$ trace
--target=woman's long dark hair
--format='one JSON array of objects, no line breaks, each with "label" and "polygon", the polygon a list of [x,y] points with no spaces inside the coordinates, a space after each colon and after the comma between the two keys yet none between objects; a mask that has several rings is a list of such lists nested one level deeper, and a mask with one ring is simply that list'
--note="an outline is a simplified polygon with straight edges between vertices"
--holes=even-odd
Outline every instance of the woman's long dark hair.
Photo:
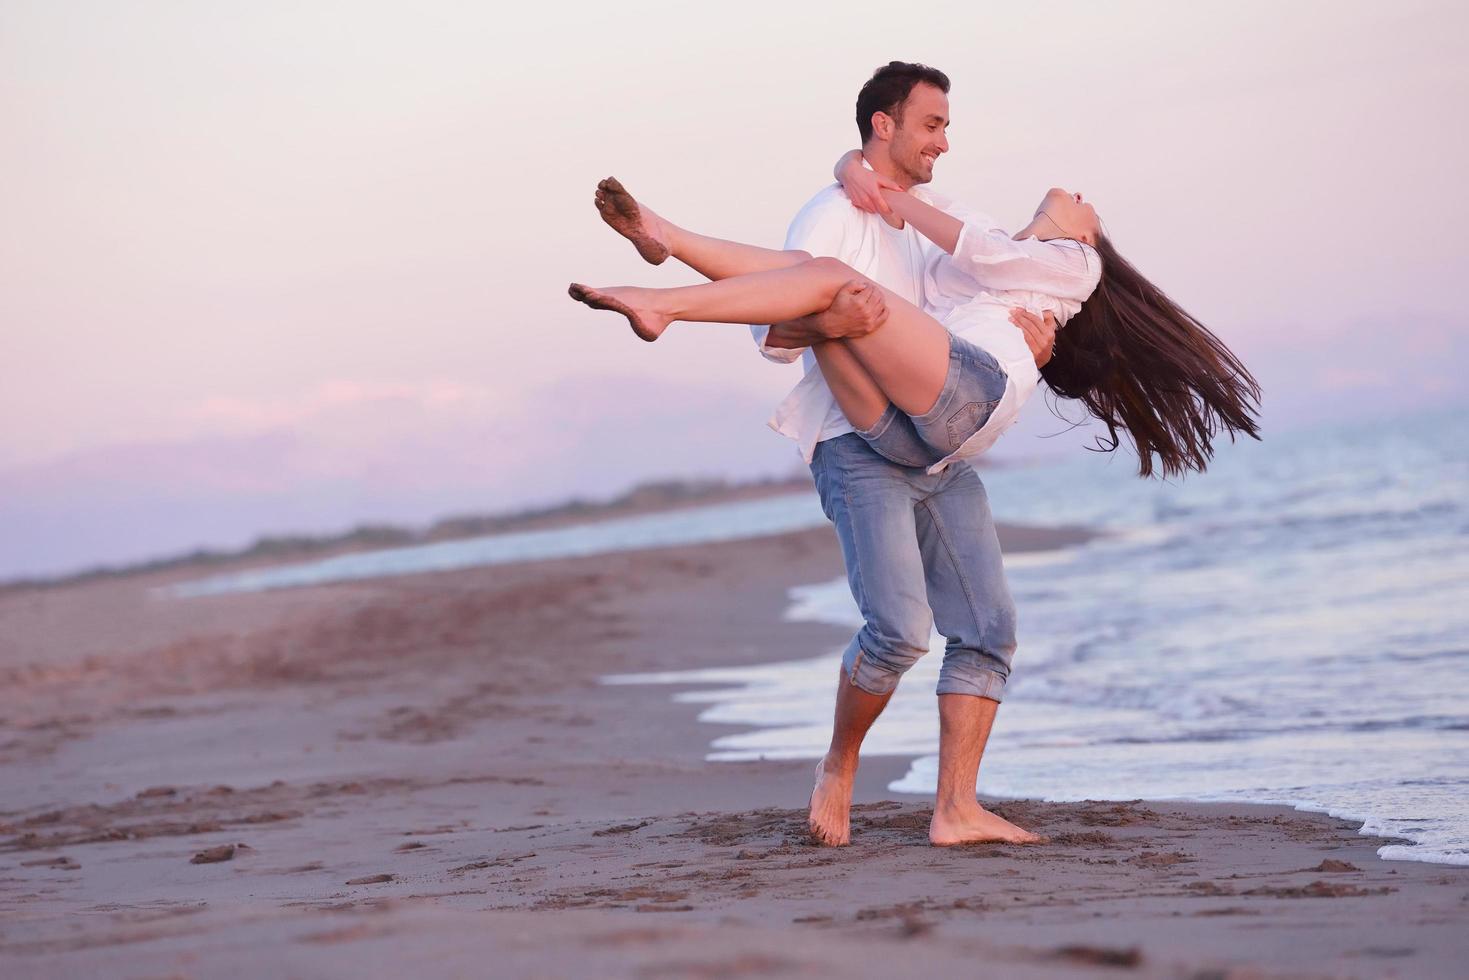
[{"label": "woman's long dark hair", "polygon": [[1259,384],[1223,342],[1144,277],[1120,255],[1106,237],[1099,235],[1096,247],[1103,263],[1098,287],[1058,333],[1054,354],[1040,372],[1056,394],[1081,401],[1090,413],[1108,427],[1108,437],[1097,437],[1103,451],[1119,448],[1118,429],[1125,430],[1137,451],[1141,477],[1154,475],[1154,457],[1164,477],[1205,470],[1213,454],[1213,437],[1226,430],[1232,441],[1239,432],[1258,440]]}]

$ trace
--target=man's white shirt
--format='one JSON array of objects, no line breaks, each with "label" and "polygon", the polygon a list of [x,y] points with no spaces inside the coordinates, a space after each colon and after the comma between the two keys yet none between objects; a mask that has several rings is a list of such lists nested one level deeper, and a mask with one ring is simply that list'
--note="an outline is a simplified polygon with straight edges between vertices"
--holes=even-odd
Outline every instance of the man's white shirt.
[{"label": "man's white shirt", "polygon": [[[784,246],[788,250],[803,250],[815,257],[831,257],[841,260],[861,274],[922,308],[926,307],[923,283],[934,275],[936,265],[947,253],[923,237],[909,222],[901,230],[890,226],[881,216],[855,209],[838,183],[823,188],[803,206],[790,224]],[[800,358],[804,365],[804,377],[778,406],[768,424],[776,431],[796,441],[805,460],[810,463],[817,443],[854,431],[833,396],[810,349],[771,348],[765,344],[769,325],[750,325],[762,354],[770,360],[787,363]],[[934,202],[916,187],[908,192],[926,203]]]}]

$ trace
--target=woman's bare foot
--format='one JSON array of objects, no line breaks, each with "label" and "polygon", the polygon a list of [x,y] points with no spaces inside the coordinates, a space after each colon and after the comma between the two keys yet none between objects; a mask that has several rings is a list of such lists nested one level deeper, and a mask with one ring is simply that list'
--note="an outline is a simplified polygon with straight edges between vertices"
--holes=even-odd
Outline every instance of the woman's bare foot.
[{"label": "woman's bare foot", "polygon": [[648,290],[636,287],[611,287],[604,289],[596,289],[573,282],[567,292],[572,298],[593,308],[617,312],[626,317],[638,337],[649,342],[657,340],[673,320],[669,317],[652,310],[648,300]]},{"label": "woman's bare foot", "polygon": [[634,244],[641,256],[650,264],[659,265],[671,255],[671,245],[664,223],[654,212],[638,203],[615,177],[609,177],[599,182],[595,200],[596,207],[607,224]]},{"label": "woman's bare foot", "polygon": [[809,804],[808,828],[814,841],[827,846],[845,846],[850,841],[849,827],[851,799],[855,773],[844,775],[837,771],[827,771],[825,758],[816,765],[815,776],[816,780]]},{"label": "woman's bare foot", "polygon": [[980,806],[976,800],[966,803],[936,805],[930,827],[930,842],[936,846],[950,846],[964,843],[997,842],[1017,844],[1031,844],[1044,843],[1046,838],[1027,831]]}]

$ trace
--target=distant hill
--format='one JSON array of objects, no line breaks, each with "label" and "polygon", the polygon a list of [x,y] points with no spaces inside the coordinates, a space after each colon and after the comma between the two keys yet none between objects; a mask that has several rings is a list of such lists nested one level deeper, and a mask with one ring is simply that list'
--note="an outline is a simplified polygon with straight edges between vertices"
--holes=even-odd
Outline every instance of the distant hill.
[{"label": "distant hill", "polygon": [[637,514],[809,489],[810,477],[798,476],[739,482],[716,479],[661,480],[642,483],[614,498],[601,502],[577,498],[553,505],[496,514],[450,515],[422,529],[386,524],[361,524],[341,533],[325,535],[262,535],[243,548],[232,550],[199,549],[182,554],[127,565],[100,566],[57,577],[15,579],[0,584],[0,592],[68,585],[84,581],[169,570],[184,567],[206,567],[253,560],[288,561],[320,557],[331,554],[428,543],[601,520]]}]

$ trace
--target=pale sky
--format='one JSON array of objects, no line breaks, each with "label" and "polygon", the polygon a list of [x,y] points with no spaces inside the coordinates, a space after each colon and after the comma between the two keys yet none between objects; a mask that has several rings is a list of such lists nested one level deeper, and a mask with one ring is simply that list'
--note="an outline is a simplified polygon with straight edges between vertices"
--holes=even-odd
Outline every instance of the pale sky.
[{"label": "pale sky", "polygon": [[[679,326],[655,346],[564,298],[566,282],[668,284],[696,281],[686,270],[647,267],[597,220],[589,202],[596,179],[612,173],[669,217],[701,231],[771,245],[856,137],[852,102],[871,70],[891,59],[929,62],[951,75],[951,152],[939,161],[933,187],[1020,225],[1049,185],[1079,189],[1095,202],[1120,250],[1243,355],[1266,385],[1266,424],[1281,427],[1466,400],[1469,351],[1459,290],[1469,252],[1467,15],[1453,3],[964,4],[823,6],[656,3],[523,5],[511,16],[477,3],[0,2],[0,513],[0,578],[247,542],[257,533],[340,529],[364,520],[427,521],[441,515],[615,493],[648,477],[785,473],[801,465],[793,447],[763,424],[798,372],[763,362],[740,327]],[[1059,427],[1038,401],[1000,448],[1013,458],[1064,450],[1034,437]]]}]

